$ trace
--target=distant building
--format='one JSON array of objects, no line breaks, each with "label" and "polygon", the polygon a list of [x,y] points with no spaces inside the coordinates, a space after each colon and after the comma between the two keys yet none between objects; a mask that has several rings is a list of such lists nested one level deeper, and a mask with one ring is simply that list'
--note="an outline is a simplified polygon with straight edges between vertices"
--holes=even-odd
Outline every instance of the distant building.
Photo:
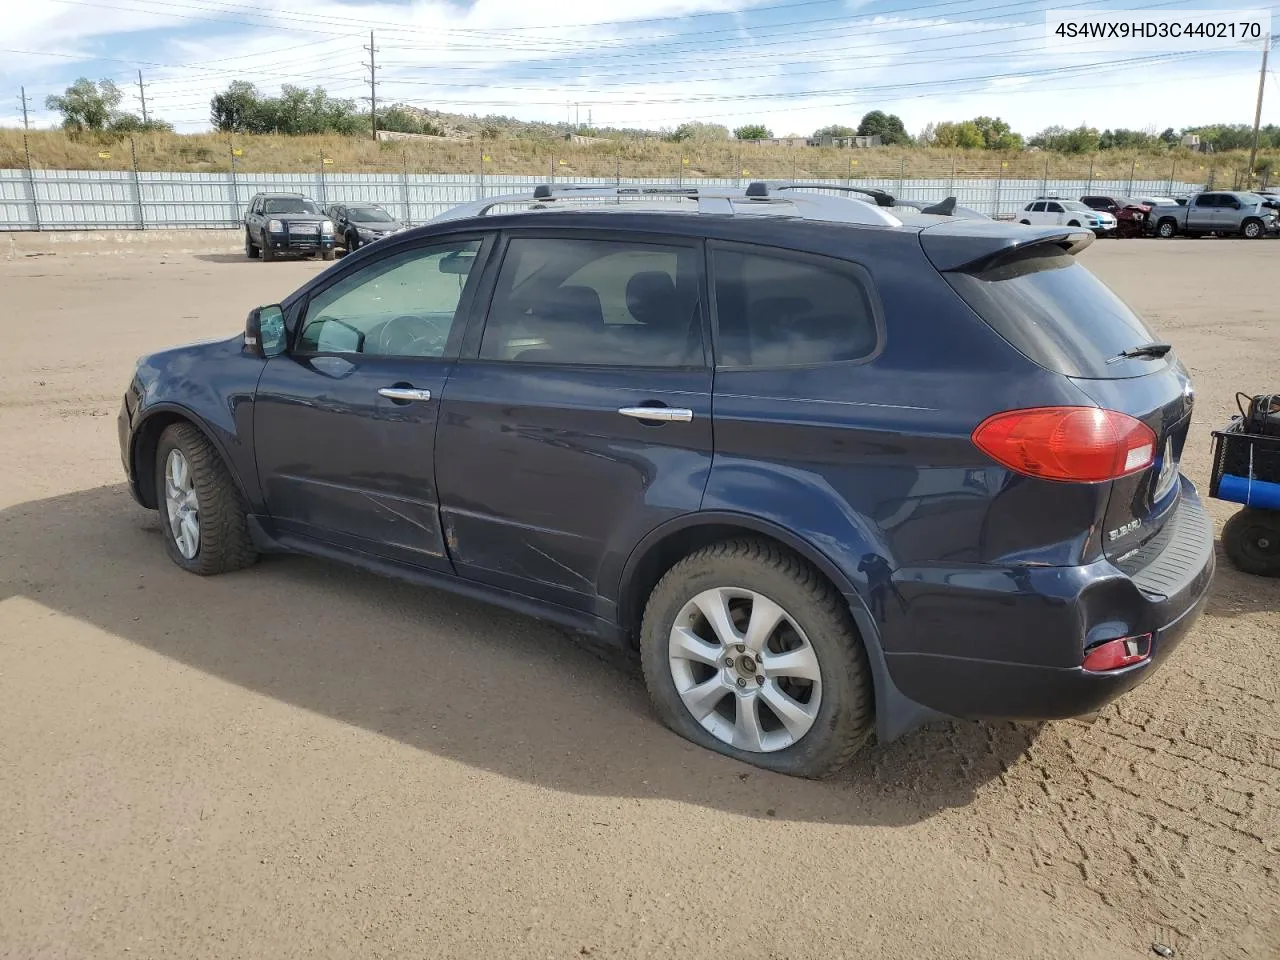
[{"label": "distant building", "polygon": [[837,137],[827,135],[820,138],[810,140],[810,145],[824,147],[833,147],[843,149],[862,149],[881,146],[882,140],[880,135],[861,136],[857,135]]},{"label": "distant building", "polygon": [[565,136],[566,141],[579,145],[602,144],[612,142],[609,138],[594,137],[570,133]]},{"label": "distant building", "polygon": [[788,136],[744,141],[744,142],[765,145],[791,147],[804,147],[810,145],[810,138],[799,136]]}]

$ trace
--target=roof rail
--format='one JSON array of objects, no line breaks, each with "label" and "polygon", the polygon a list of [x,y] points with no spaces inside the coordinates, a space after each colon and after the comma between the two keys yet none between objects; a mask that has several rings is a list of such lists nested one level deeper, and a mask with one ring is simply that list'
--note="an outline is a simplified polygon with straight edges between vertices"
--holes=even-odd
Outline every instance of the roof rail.
[{"label": "roof rail", "polygon": [[535,210],[555,208],[557,201],[571,201],[585,199],[617,199],[675,198],[697,201],[699,214],[733,215],[737,213],[756,213],[753,207],[777,206],[780,213],[792,212],[805,219],[832,222],[902,226],[902,221],[882,208],[886,205],[876,194],[886,194],[854,188],[814,186],[819,189],[829,189],[866,194],[876,198],[875,205],[862,198],[793,194],[780,197],[764,183],[752,183],[747,189],[656,184],[607,186],[584,184],[540,184],[529,194],[515,194],[491,197],[458,206],[433,218],[433,223],[487,215],[494,207],[523,205]]},{"label": "roof rail", "polygon": [[883,207],[892,207],[896,205],[895,198],[887,192],[880,189],[818,183],[788,182],[770,185],[763,182],[752,183],[748,190],[749,194],[752,188],[762,188],[766,191],[780,192],[790,190],[825,190],[848,193],[856,193],[868,196],[875,200],[877,205]]}]

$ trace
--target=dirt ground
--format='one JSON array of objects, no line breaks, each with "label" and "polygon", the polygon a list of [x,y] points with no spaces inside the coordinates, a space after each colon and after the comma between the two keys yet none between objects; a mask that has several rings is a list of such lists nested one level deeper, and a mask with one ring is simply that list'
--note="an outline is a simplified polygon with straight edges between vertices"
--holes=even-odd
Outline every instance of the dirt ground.
[{"label": "dirt ground", "polygon": [[[691,747],[654,721],[639,678],[579,647],[552,628],[477,604],[307,559],[272,558],[241,574],[203,580],[183,573],[165,558],[156,517],[133,505],[122,482],[114,418],[137,355],[173,343],[236,333],[249,307],[277,300],[323,265],[250,263],[235,255],[174,253],[148,247],[98,256],[72,253],[0,261],[0,289],[8,312],[0,364],[0,958],[462,957],[1143,958],[1157,940],[1186,958],[1280,958],[1280,586],[1221,567],[1206,614],[1168,666],[1089,725],[942,723],[865,754],[835,783],[812,783],[769,775]],[[1280,390],[1280,322],[1275,305],[1278,243],[1204,240],[1099,242],[1081,256],[1174,343],[1196,378],[1199,404],[1183,470],[1206,489],[1210,428],[1228,419],[1235,393]],[[1233,508],[1212,504],[1219,526]]]}]

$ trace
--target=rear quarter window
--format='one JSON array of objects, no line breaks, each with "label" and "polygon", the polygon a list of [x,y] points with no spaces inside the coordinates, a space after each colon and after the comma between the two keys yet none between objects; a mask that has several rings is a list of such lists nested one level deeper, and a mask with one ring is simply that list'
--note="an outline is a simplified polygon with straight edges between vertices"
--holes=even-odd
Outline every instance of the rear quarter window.
[{"label": "rear quarter window", "polygon": [[1172,359],[1172,353],[1161,359],[1116,359],[1123,351],[1151,342],[1154,338],[1143,322],[1123,301],[1073,257],[1055,246],[1032,247],[1013,259],[979,273],[950,272],[943,275],[968,305],[992,328],[1027,357],[1047,369],[1069,376],[1093,379],[1125,378],[1159,371]]}]

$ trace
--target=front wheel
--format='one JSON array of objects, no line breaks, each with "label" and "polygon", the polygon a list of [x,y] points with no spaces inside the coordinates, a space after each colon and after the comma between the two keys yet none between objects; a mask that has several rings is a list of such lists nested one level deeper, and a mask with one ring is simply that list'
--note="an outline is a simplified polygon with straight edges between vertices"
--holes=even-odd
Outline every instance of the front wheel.
[{"label": "front wheel", "polygon": [[336,255],[334,248],[330,247],[322,250],[320,256],[323,261],[333,261]]},{"label": "front wheel", "polygon": [[1235,567],[1243,572],[1260,576],[1273,577],[1280,576],[1280,512],[1247,507],[1234,514],[1223,527],[1222,543],[1227,556]]},{"label": "front wheel", "polygon": [[245,254],[248,259],[257,259],[260,255],[260,250],[252,241],[250,232],[246,229],[244,238]]},{"label": "front wheel", "polygon": [[1172,220],[1161,220],[1157,227],[1157,234],[1162,238],[1168,239],[1174,237],[1177,232],[1176,222]]},{"label": "front wheel", "polygon": [[817,779],[837,773],[872,733],[872,690],[866,654],[845,601],[824,577],[798,557],[773,544],[756,540],[733,540],[707,546],[675,564],[651,592],[642,621],[641,656],[646,682],[659,717],[674,731],[700,746],[779,773]]},{"label": "front wheel", "polygon": [[1245,238],[1250,239],[1258,239],[1263,237],[1265,231],[1264,226],[1261,220],[1254,218],[1250,218],[1245,220],[1242,226],[1242,233]]},{"label": "front wheel", "polygon": [[1078,227],[1082,224],[1077,220],[1071,220],[1068,224],[1068,226],[1073,227]]},{"label": "front wheel", "polygon": [[1023,225],[1030,225],[1030,221],[1026,219],[1022,219],[1024,220],[1018,221]]},{"label": "front wheel", "polygon": [[167,551],[171,559],[185,570],[202,575],[217,574],[249,566],[258,558],[246,522],[247,507],[227,468],[208,439],[190,423],[175,423],[165,429],[158,442],[155,466],[156,499]]}]

